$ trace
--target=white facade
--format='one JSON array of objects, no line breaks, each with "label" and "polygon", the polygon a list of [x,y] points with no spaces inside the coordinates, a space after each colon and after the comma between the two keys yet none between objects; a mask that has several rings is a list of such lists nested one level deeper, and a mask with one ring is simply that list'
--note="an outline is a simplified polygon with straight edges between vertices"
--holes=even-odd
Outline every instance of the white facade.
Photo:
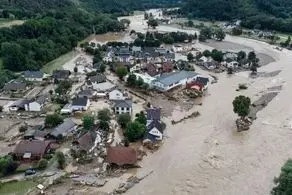
[{"label": "white facade", "polygon": [[36,78],[26,77],[25,80],[30,81],[35,81],[40,82],[44,79],[42,78]]},{"label": "white facade", "polygon": [[151,87],[153,83],[156,79],[156,78],[149,76],[151,75],[145,74],[134,73],[132,74],[136,75],[137,80],[139,78],[140,78],[144,81],[143,82],[148,84],[149,86],[150,87]]},{"label": "white facade", "polygon": [[141,64],[138,64],[134,65],[134,66],[130,68],[130,72],[134,72],[139,71],[143,68],[143,65]]},{"label": "white facade", "polygon": [[61,110],[60,113],[63,114],[68,114],[72,113],[72,109],[70,104],[66,104]]},{"label": "white facade", "polygon": [[91,100],[87,99],[87,104],[85,106],[81,105],[71,105],[71,110],[74,111],[84,111],[88,110],[88,109],[90,105],[90,101]]},{"label": "white facade", "polygon": [[31,102],[25,105],[25,110],[27,111],[36,112],[40,112],[43,106],[43,105],[40,104],[40,103],[33,101],[35,102]]},{"label": "white facade", "polygon": [[116,89],[110,92],[109,93],[109,100],[124,100],[125,98],[123,93],[119,90]]},{"label": "white facade", "polygon": [[132,113],[132,108],[128,107],[115,107],[115,113],[118,114],[122,114],[127,113],[131,115]]},{"label": "white facade", "polygon": [[167,91],[178,86],[182,85],[186,85],[188,82],[196,79],[196,76],[192,78],[186,78],[171,84],[167,85],[164,84],[158,81],[154,82],[153,81],[153,86],[157,88],[162,91]]}]

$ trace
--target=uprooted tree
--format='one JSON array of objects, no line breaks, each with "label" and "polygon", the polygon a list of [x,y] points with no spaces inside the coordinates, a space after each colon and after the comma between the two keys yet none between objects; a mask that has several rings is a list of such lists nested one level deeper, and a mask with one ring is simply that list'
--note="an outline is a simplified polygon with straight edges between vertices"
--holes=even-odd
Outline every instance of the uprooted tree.
[{"label": "uprooted tree", "polygon": [[251,123],[250,122],[246,117],[247,117],[250,111],[250,109],[251,101],[249,97],[243,96],[242,95],[235,97],[235,98],[232,103],[233,103],[233,111],[241,118],[236,120],[237,127],[239,131],[244,130],[248,130]]}]

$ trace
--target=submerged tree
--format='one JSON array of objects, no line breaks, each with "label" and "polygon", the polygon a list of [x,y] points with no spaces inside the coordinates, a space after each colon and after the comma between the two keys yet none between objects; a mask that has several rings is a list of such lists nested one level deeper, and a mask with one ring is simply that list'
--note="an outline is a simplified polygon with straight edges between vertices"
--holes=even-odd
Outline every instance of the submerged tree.
[{"label": "submerged tree", "polygon": [[251,102],[250,98],[245,96],[240,95],[240,96],[235,97],[235,98],[232,103],[233,103],[233,111],[238,114],[241,118],[242,119],[243,119],[249,114]]}]

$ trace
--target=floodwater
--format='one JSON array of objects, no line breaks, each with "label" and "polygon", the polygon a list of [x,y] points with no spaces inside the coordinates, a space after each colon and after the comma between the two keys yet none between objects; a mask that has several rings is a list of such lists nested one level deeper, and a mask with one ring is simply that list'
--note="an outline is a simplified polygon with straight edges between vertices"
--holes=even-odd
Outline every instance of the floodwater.
[{"label": "floodwater", "polygon": [[[174,126],[170,124],[170,120],[185,114],[177,111],[168,119],[164,119],[168,124],[166,132],[167,137],[162,146],[158,151],[144,158],[141,164],[142,168],[137,171],[140,176],[153,170],[154,173],[129,190],[126,194],[133,195],[150,195],[154,194],[165,195],[246,195],[259,195],[268,194],[273,186],[273,178],[279,174],[281,167],[288,158],[292,156],[292,132],[290,128],[292,121],[292,107],[290,103],[292,96],[292,79],[291,75],[292,69],[291,63],[292,59],[292,54],[289,50],[278,51],[268,44],[239,37],[226,36],[227,50],[232,44],[232,49],[239,46],[252,49],[269,57],[274,60],[267,61],[268,65],[259,68],[259,72],[270,72],[278,70],[282,70],[279,74],[273,77],[259,77],[251,80],[248,72],[243,72],[230,76],[225,73],[217,74],[218,83],[209,86],[208,95],[204,98],[202,106],[195,106],[190,112],[198,110],[201,114],[199,117],[187,120]],[[253,101],[257,99],[271,87],[283,85],[279,94],[262,110],[257,115],[257,119],[253,124],[249,131],[237,133],[235,123],[237,116],[233,113],[232,104],[234,97],[240,94],[249,96]],[[126,17],[131,20],[130,28],[139,31],[147,31],[147,26],[142,15]],[[194,30],[183,30],[168,26],[159,26],[156,30],[167,31],[183,31],[194,34]],[[249,89],[239,92],[235,91],[239,83],[246,83]],[[204,45],[197,43],[197,47],[205,47]],[[198,70],[204,74],[209,73]]]}]

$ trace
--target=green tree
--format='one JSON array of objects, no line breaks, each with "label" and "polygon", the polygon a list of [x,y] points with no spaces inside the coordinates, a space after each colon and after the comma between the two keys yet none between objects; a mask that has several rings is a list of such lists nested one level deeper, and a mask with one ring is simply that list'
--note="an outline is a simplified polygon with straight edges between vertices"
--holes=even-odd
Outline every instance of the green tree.
[{"label": "green tree", "polygon": [[218,28],[216,29],[215,30],[214,35],[216,40],[221,41],[225,39],[226,34],[223,30],[222,28]]},{"label": "green tree", "polygon": [[149,19],[149,15],[146,11],[144,14],[144,20],[148,20]]},{"label": "green tree", "polygon": [[62,153],[64,152],[59,151],[55,153],[56,158],[58,163],[58,167],[61,169],[64,169],[66,164],[66,159],[64,154]]},{"label": "green tree", "polygon": [[192,53],[188,53],[187,56],[188,61],[190,62],[194,60],[194,57]]},{"label": "green tree", "polygon": [[119,125],[123,128],[127,128],[126,127],[129,122],[131,122],[131,116],[127,113],[123,113],[125,114],[121,114],[118,116],[118,120],[117,121]]},{"label": "green tree", "polygon": [[248,53],[248,58],[250,65],[251,63],[256,61],[256,55],[254,51],[252,51]]},{"label": "green tree", "polygon": [[232,27],[232,35],[238,36],[241,35],[243,31],[242,32],[242,28],[238,27],[234,27],[233,29]]},{"label": "green tree", "polygon": [[78,69],[75,65],[74,70],[75,75],[78,71]]},{"label": "green tree", "polygon": [[16,43],[12,43],[4,42],[5,43],[1,43],[1,53],[3,61],[3,64],[5,68],[10,70],[13,71],[25,70],[27,68],[24,66],[23,65],[27,63],[24,54],[23,49],[20,45]]},{"label": "green tree", "polygon": [[136,114],[136,118],[135,121],[140,123],[144,125],[148,124],[147,123],[147,119],[143,111],[141,111],[141,112]]},{"label": "green tree", "polygon": [[292,194],[292,160],[290,159],[289,158],[281,169],[281,171],[280,176],[274,179],[274,182],[276,186],[272,189],[271,194],[274,195],[288,195]]},{"label": "green tree", "polygon": [[143,86],[144,82],[142,78],[141,77],[138,77],[137,81],[136,79],[136,86],[141,88]]},{"label": "green tree", "polygon": [[117,72],[116,72],[118,77],[122,80],[128,73],[127,68],[124,66],[120,66],[117,68]]},{"label": "green tree", "polygon": [[246,57],[246,52],[242,51],[239,51],[237,57],[237,61],[240,61],[245,59]]},{"label": "green tree", "polygon": [[100,73],[104,73],[106,69],[106,66],[103,64],[101,64],[100,67]]},{"label": "green tree", "polygon": [[203,52],[203,56],[208,57],[210,57],[211,56],[211,52],[208,50],[204,50]]},{"label": "green tree", "polygon": [[238,117],[239,115],[242,119],[244,118],[249,114],[251,101],[249,97],[243,96],[242,95],[235,97],[235,98],[232,103],[233,103],[233,111],[238,114]]},{"label": "green tree", "polygon": [[222,51],[219,51],[215,49],[213,49],[211,53],[211,57],[216,61],[218,62],[222,62],[223,61],[223,57],[224,55]]},{"label": "green tree", "polygon": [[69,89],[70,90],[72,86],[72,82],[69,81],[69,80],[65,80],[60,82],[55,90],[56,93],[60,95],[64,95],[64,94],[68,93]]},{"label": "green tree", "polygon": [[130,74],[127,79],[127,85],[131,86],[135,86],[136,84],[136,79],[137,79],[135,74]]},{"label": "green tree", "polygon": [[190,27],[193,27],[194,26],[194,22],[192,20],[188,20],[187,24],[189,28]]},{"label": "green tree", "polygon": [[47,115],[45,119],[45,126],[49,128],[53,128],[57,126],[63,122],[63,117],[60,115],[56,113],[48,115]]},{"label": "green tree", "polygon": [[104,120],[100,120],[99,123],[99,128],[100,128],[105,131],[108,131],[109,129],[109,122]]},{"label": "green tree", "polygon": [[200,35],[205,37],[207,39],[211,39],[212,37],[212,31],[210,27],[203,27],[200,31]]},{"label": "green tree", "polygon": [[158,20],[151,18],[150,18],[147,23],[148,25],[149,26],[153,28],[154,30],[158,25]]},{"label": "green tree", "polygon": [[37,164],[38,169],[42,170],[46,168],[48,164],[48,161],[45,159],[43,158],[39,160],[38,165]]},{"label": "green tree", "polygon": [[146,129],[145,125],[142,124],[136,121],[132,122],[128,124],[125,132],[125,136],[128,140],[132,142],[137,140],[143,137],[144,134]]},{"label": "green tree", "polygon": [[13,162],[13,160],[12,156],[8,155],[7,156],[1,157],[0,158],[0,173],[1,173],[0,175],[4,176],[8,174],[13,172],[17,167],[16,163]]},{"label": "green tree", "polygon": [[111,117],[110,116],[110,110],[106,108],[103,109],[98,111],[98,119],[102,121],[110,121]]},{"label": "green tree", "polygon": [[168,44],[173,44],[174,42],[174,38],[169,34],[165,35],[164,35],[162,39],[163,43]]},{"label": "green tree", "polygon": [[94,126],[94,117],[90,115],[86,115],[84,116],[82,122],[83,120],[83,128],[86,130],[92,130]]}]

